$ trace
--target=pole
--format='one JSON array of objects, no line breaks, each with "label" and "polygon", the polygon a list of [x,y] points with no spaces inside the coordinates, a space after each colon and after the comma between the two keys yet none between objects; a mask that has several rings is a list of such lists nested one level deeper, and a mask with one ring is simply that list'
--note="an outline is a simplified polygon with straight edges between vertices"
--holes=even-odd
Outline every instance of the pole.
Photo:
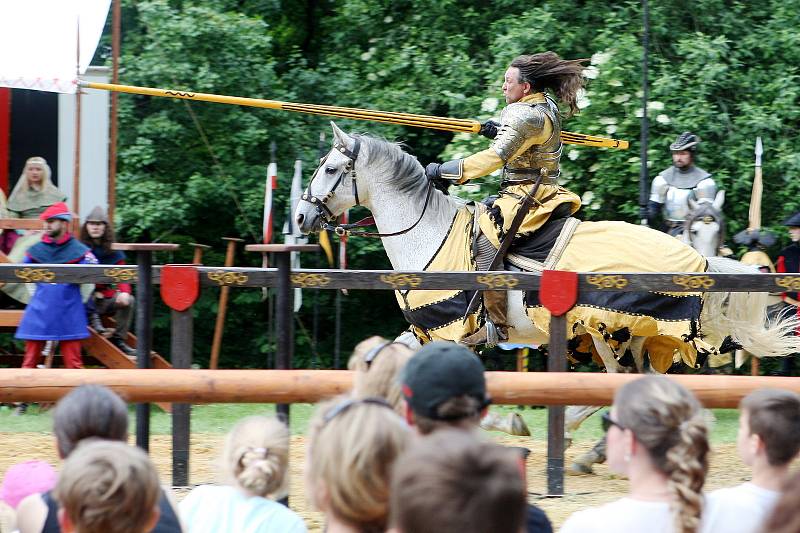
[{"label": "pole", "polygon": [[[116,204],[116,198],[115,194],[116,184],[117,152],[118,120],[118,93],[114,92],[110,95],[110,127],[109,150],[108,189],[108,212],[109,220],[113,221]],[[112,23],[112,84],[119,84],[119,57],[121,45],[121,0],[113,0]]]},{"label": "pole", "polygon": [[640,145],[640,158],[641,162],[640,171],[640,192],[639,196],[640,214],[641,225],[648,225],[647,214],[647,208],[649,193],[648,158],[649,128],[648,109],[648,100],[649,96],[648,83],[649,28],[649,11],[648,0],[642,0],[643,25],[642,48],[643,46],[642,67],[642,111]]},{"label": "pole", "polygon": [[[226,315],[228,299],[230,287],[226,285],[221,287],[217,314],[211,352],[209,369],[217,369],[222,337],[224,330],[224,323]],[[237,242],[243,242],[243,239],[233,238],[223,238],[227,243],[226,258],[225,256],[224,267],[232,267],[234,260],[236,246]]]},{"label": "pole", "polygon": [[[80,217],[80,167],[81,145],[81,89],[79,84],[75,94],[75,126],[74,131],[75,141],[73,174],[73,211],[78,218]],[[80,75],[80,30],[78,22],[77,33],[76,58],[76,74]]]},{"label": "pole", "polygon": [[[190,434],[191,403],[172,403],[172,486],[189,486]],[[171,311],[172,334],[171,343],[171,360],[173,368],[180,369],[187,369],[191,367],[193,344],[193,323],[192,308],[185,311]]]},{"label": "pole", "polygon": [[[275,253],[278,271],[276,326],[278,343],[276,354],[276,369],[283,370],[291,368],[294,339],[293,302],[294,292],[291,286],[291,253],[287,251]],[[278,415],[284,418],[285,423],[289,424],[289,404],[278,404],[276,408]]]},{"label": "pole", "polygon": [[[548,495],[564,495],[564,434],[565,412],[564,406],[548,406],[548,448],[547,473]],[[550,323],[548,354],[548,372],[566,372],[566,337],[567,329],[566,314],[558,316],[551,316]]]},{"label": "pole", "polygon": [[[151,327],[153,307],[152,284],[152,252],[148,250],[137,250],[136,323],[137,347],[137,369],[148,369],[150,365],[150,355],[152,348],[152,331]],[[150,403],[137,403],[136,408],[136,444],[146,452],[149,451]]]}]

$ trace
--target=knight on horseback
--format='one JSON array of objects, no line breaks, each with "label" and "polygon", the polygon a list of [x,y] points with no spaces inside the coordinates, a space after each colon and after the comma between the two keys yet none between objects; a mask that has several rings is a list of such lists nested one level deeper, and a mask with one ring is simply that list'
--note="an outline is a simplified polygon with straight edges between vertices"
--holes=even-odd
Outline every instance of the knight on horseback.
[{"label": "knight on horseback", "polygon": [[[478,219],[480,229],[494,248],[501,249],[504,240],[531,235],[551,218],[566,218],[577,211],[581,204],[579,196],[557,184],[560,173],[559,163],[563,147],[561,140],[561,114],[554,98],[546,93],[548,89],[569,107],[569,117],[578,111],[578,92],[584,84],[582,60],[564,60],[551,51],[532,55],[521,55],[513,60],[504,75],[503,91],[507,105],[502,111],[499,123],[491,120],[484,123],[480,133],[493,140],[491,147],[465,158],[430,164],[426,167],[426,177],[435,182],[443,180],[458,185],[502,169],[502,181],[497,199]],[[506,291],[484,291],[483,300],[488,322],[495,328],[501,341],[507,339]],[[477,332],[461,341],[474,346],[487,341],[487,324]],[[512,226],[519,226],[512,235]]]},{"label": "knight on horseback", "polygon": [[[683,230],[684,222],[691,209],[689,200],[714,202],[718,187],[710,173],[695,165],[700,138],[691,132],[683,132],[669,147],[672,154],[673,165],[658,174],[653,180],[651,186],[651,193],[648,204],[648,226],[678,236]],[[662,226],[660,219],[663,216],[664,222]]]}]

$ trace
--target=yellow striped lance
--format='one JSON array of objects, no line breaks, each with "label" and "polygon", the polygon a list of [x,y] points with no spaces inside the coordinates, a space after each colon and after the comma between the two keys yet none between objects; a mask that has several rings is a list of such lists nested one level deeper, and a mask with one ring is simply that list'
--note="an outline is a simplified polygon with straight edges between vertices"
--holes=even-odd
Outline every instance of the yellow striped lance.
[{"label": "yellow striped lance", "polygon": [[[481,127],[481,122],[473,120],[432,116],[398,112],[390,112],[356,108],[285,102],[263,99],[240,97],[164,89],[81,81],[80,86],[86,88],[126,93],[247,106],[296,112],[337,118],[362,120],[455,132],[478,133]],[[562,142],[566,144],[623,149],[629,148],[629,141],[562,131]]]}]

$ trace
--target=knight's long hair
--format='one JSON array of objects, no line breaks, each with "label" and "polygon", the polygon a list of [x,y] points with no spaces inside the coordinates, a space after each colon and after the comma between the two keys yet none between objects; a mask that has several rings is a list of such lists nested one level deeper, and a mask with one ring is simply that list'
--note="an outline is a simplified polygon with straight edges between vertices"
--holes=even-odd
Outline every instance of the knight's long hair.
[{"label": "knight's long hair", "polygon": [[520,55],[513,60],[509,66],[520,69],[520,83],[529,82],[534,92],[542,92],[548,88],[564,103],[568,105],[570,110],[568,117],[576,114],[579,110],[577,103],[578,91],[585,85],[585,79],[582,73],[585,67],[583,63],[588,59],[565,60],[551,51],[530,55]]}]

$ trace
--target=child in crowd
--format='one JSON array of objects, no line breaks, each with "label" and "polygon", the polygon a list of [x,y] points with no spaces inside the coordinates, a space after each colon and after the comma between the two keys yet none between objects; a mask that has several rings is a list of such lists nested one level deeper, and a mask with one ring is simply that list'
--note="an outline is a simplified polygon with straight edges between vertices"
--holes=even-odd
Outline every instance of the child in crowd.
[{"label": "child in crowd", "polygon": [[285,424],[273,417],[251,416],[240,421],[227,435],[222,460],[227,485],[215,486],[208,485],[195,488],[178,506],[190,533],[240,532],[245,533],[304,533],[306,528],[302,519],[282,504],[268,498],[282,489],[288,467],[289,431]]},{"label": "child in crowd", "polygon": [[54,494],[60,506],[57,518],[63,533],[146,533],[152,531],[159,517],[159,500],[161,492],[157,472],[148,457],[141,449],[119,442],[90,439],[81,444],[64,463]]},{"label": "child in crowd", "polygon": [[402,419],[384,399],[366,398],[361,399],[341,397],[319,407],[310,425],[306,464],[306,488],[314,506],[325,514],[328,533],[382,533],[386,531],[388,520],[390,471],[396,458],[410,442],[411,432]]},{"label": "child in crowd", "polygon": [[561,529],[562,533],[585,532],[614,532],[685,533],[698,531],[703,507],[703,496],[701,492],[708,468],[709,445],[703,412],[697,399],[687,390],[676,382],[664,376],[647,376],[628,383],[617,391],[611,411],[603,415],[603,425],[607,432],[608,463],[611,470],[628,478],[630,485],[629,496],[611,503],[577,512],[569,517]]},{"label": "child in crowd", "polygon": [[357,398],[372,397],[380,397],[386,399],[393,407],[397,413],[403,415],[403,405],[402,394],[397,377],[405,364],[413,354],[412,350],[402,343],[389,341],[379,336],[373,336],[359,343],[355,348],[348,362],[348,369],[355,372],[353,392],[353,396]]},{"label": "child in crowd", "polygon": [[708,497],[708,509],[704,517],[704,529],[710,533],[735,531],[741,533],[758,532],[780,497],[780,491],[790,476],[789,466],[800,450],[800,396],[790,391],[774,389],[763,389],[752,393],[741,400],[737,444],[738,452],[742,460],[752,471],[752,480],[737,486],[714,491]]},{"label": "child in crowd", "polygon": [[440,429],[430,436],[417,440],[397,461],[393,472],[391,488],[392,531],[399,533],[518,533],[523,530],[526,514],[526,487],[523,474],[524,466],[522,458],[511,449],[479,440],[475,435],[458,429]]},{"label": "child in crowd", "polygon": [[[128,414],[127,407],[120,397],[106,387],[95,385],[84,385],[75,389],[65,396],[57,403],[53,416],[53,431],[55,435],[57,451],[62,459],[67,459],[73,452],[81,441],[92,438],[126,443],[128,436]],[[61,531],[58,519],[58,505],[52,493],[48,491],[41,494],[32,494],[21,501],[17,510],[17,523],[20,533],[57,533]],[[160,511],[158,520],[153,533],[178,533],[182,531],[181,525],[174,508],[164,491],[160,489],[160,496],[158,503]]]}]

